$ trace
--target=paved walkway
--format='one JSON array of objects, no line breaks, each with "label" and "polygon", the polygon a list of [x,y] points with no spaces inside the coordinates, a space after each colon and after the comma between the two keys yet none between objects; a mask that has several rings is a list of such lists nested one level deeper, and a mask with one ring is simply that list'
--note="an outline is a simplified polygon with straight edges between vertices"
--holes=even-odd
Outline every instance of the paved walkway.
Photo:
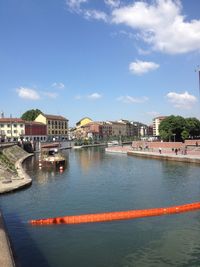
[{"label": "paved walkway", "polygon": [[114,146],[116,147],[110,147],[106,148],[106,152],[115,153],[121,153],[125,154],[127,153],[128,155],[152,158],[158,159],[169,160],[185,162],[192,163],[196,163],[200,164],[200,151],[191,150],[187,151],[187,154],[185,155],[182,154],[182,152],[178,151],[177,156],[174,151],[170,150],[171,149],[162,150],[162,151],[161,155],[157,149],[155,149],[150,151],[146,150],[132,150],[134,149],[130,146],[122,146],[124,147],[118,146]]}]

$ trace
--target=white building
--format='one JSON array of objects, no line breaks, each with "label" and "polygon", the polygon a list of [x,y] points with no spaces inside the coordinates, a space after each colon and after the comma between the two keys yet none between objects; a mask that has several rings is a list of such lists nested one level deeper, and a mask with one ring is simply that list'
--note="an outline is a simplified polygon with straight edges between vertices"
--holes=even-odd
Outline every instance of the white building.
[{"label": "white building", "polygon": [[159,126],[161,122],[162,121],[166,118],[168,117],[166,116],[160,116],[153,119],[153,136],[159,136]]},{"label": "white building", "polygon": [[3,140],[8,141],[16,141],[21,137],[24,135],[25,131],[25,124],[24,120],[17,118],[0,118],[0,140],[3,141]]}]

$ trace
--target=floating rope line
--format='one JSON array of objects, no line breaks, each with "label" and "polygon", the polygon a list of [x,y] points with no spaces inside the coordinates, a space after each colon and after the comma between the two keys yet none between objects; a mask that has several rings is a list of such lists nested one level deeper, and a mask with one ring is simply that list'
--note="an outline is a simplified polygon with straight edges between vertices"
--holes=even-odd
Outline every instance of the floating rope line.
[{"label": "floating rope line", "polygon": [[73,215],[60,217],[30,220],[29,223],[33,225],[40,225],[63,224],[77,224],[88,223],[103,222],[119,220],[125,220],[139,218],[157,216],[175,214],[180,213],[187,212],[200,209],[200,202],[196,202],[196,203],[187,204],[176,206],[149,209],[135,210],[121,211],[117,212],[113,212],[99,213],[93,214]]}]

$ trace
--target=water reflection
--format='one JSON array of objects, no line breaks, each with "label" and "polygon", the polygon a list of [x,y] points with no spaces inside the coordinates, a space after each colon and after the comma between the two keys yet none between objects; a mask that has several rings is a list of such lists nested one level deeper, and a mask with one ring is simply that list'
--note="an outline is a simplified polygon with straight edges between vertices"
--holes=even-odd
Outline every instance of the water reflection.
[{"label": "water reflection", "polygon": [[179,162],[164,162],[164,164],[161,164],[163,173],[164,176],[168,178],[176,178],[178,180],[183,177],[187,176],[191,169],[189,164],[187,164]]},{"label": "water reflection", "polygon": [[59,174],[67,173],[69,170],[69,153],[63,153],[64,156],[66,160],[64,166],[63,164],[63,168],[61,168],[58,166],[53,165],[45,166],[39,166],[39,155],[37,154],[33,157],[28,158],[25,164],[24,163],[24,167],[31,177],[34,177],[34,182],[36,182],[43,185],[47,183],[56,179],[59,177]]},{"label": "water reflection", "polygon": [[[96,166],[100,164],[103,158],[103,154],[101,153],[99,153],[99,149],[95,148],[90,148],[92,149],[81,149],[77,151],[75,151],[75,157],[76,159],[79,163],[79,165],[84,173],[87,174],[93,166]],[[102,148],[102,152],[104,151]]]},{"label": "water reflection", "polygon": [[[200,196],[199,166],[177,163],[129,157],[122,155],[107,154],[101,149],[87,149],[89,150],[64,151],[68,163],[62,174],[56,169],[38,169],[37,159],[31,158],[26,162],[25,166],[33,179],[33,185],[28,189],[1,197],[1,205],[8,223],[8,228],[14,241],[20,261],[23,267],[29,266],[28,262],[31,261],[30,266],[53,267],[88,267],[92,266],[99,267],[162,267],[175,266],[179,267],[200,266],[199,254],[200,250],[200,210],[183,214],[104,223],[79,225],[58,225],[47,227],[33,227],[26,225],[20,225],[15,219],[15,213],[19,216],[20,221],[26,222],[34,218],[53,217],[76,214],[159,207],[198,201]],[[44,261],[40,264],[40,256]],[[21,230],[17,231],[19,226]],[[42,254],[37,257],[38,253]]]},{"label": "water reflection", "polygon": [[[131,253],[126,256],[121,264],[125,267],[133,267],[137,266],[144,267],[158,267],[185,266],[200,266],[200,261],[198,258],[200,250],[200,246],[199,241],[200,235],[199,231],[195,231],[192,229],[174,229],[176,230],[171,229],[170,231],[166,233],[160,238],[149,243],[148,246],[144,247],[139,250],[135,250]],[[195,262],[195,265],[192,264]]]}]

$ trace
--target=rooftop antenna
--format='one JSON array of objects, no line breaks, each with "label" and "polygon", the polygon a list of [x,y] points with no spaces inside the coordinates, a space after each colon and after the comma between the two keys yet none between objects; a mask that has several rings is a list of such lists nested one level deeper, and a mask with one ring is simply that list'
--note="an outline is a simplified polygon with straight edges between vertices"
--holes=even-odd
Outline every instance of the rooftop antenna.
[{"label": "rooftop antenna", "polygon": [[4,118],[4,112],[2,110],[1,114],[1,118]]}]

